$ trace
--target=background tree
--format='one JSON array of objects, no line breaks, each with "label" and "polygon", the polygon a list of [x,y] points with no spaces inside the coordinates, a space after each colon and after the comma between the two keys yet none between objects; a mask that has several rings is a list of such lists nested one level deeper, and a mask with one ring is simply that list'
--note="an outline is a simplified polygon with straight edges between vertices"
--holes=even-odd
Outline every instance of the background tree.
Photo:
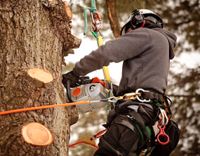
[{"label": "background tree", "polygon": [[[78,47],[80,41],[71,34],[70,18],[69,17],[64,10],[64,3],[60,0],[3,0],[0,4],[0,77],[0,111],[3,111],[27,107],[61,103],[65,102],[64,91],[61,82],[61,69],[63,61],[63,52],[67,51],[71,48]],[[48,109],[0,116],[0,156],[20,156],[27,155],[31,156],[35,155],[46,156],[53,156],[57,155],[62,156],[66,156],[68,151],[67,147],[69,138],[69,127],[72,122],[74,117],[72,109],[68,108],[57,108],[53,109]],[[48,146],[34,146],[29,144],[24,141],[21,135],[21,129],[24,125],[33,121],[43,124],[49,129],[53,136],[53,143]],[[30,76],[27,72],[28,71],[35,68],[45,72],[47,72],[53,77],[52,81],[47,82],[39,81]],[[38,73],[35,77],[40,76]],[[43,79],[47,77],[42,77]]]},{"label": "background tree", "polygon": [[107,11],[107,15],[110,23],[111,28],[113,33],[116,38],[120,36],[120,27],[118,17],[118,13],[116,9],[116,0],[106,0]]}]

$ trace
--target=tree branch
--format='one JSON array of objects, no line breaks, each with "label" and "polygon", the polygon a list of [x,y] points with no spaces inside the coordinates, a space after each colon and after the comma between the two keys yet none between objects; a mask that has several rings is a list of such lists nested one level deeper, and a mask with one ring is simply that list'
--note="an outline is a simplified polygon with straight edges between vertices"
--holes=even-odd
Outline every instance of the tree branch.
[{"label": "tree branch", "polygon": [[117,14],[116,7],[116,0],[106,0],[107,11],[108,13],[108,17],[111,27],[113,33],[116,38],[120,36],[120,27]]}]

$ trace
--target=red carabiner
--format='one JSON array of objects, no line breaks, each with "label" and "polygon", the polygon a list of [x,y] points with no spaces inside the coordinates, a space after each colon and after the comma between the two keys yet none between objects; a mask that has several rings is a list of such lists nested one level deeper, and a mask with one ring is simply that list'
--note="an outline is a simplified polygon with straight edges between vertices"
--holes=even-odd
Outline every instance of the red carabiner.
[{"label": "red carabiner", "polygon": [[168,144],[170,140],[169,136],[165,133],[165,130],[166,126],[165,125],[163,126],[158,125],[159,131],[158,135],[157,136],[157,142],[158,140],[159,144],[164,145]]},{"label": "red carabiner", "polygon": [[95,12],[91,14],[92,20],[93,27],[92,25],[92,27],[95,32],[99,31],[101,28],[102,27],[101,22],[102,21],[101,16],[99,12]]}]

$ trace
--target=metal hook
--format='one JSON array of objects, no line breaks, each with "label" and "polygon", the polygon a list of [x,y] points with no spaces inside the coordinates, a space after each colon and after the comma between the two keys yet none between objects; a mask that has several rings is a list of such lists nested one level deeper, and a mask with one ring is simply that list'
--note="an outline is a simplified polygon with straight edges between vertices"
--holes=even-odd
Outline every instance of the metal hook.
[{"label": "metal hook", "polygon": [[147,90],[145,90],[141,88],[138,88],[136,91],[137,94],[140,94],[140,96],[136,96],[137,100],[143,103],[144,102],[150,102],[152,100],[150,99],[143,99],[139,98],[141,97],[141,92],[150,92]]}]

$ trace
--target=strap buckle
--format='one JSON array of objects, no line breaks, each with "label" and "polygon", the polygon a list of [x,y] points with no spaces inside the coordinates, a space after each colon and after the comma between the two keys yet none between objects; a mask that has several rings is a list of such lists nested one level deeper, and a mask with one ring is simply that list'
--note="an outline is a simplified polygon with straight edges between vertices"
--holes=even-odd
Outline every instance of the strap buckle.
[{"label": "strap buckle", "polygon": [[150,92],[150,91],[142,89],[143,88],[139,88],[136,90],[136,94],[139,94],[139,96],[136,96],[137,100],[143,103],[144,102],[149,102],[152,100],[150,99],[142,99],[141,96],[142,98],[142,93],[146,92]]}]

